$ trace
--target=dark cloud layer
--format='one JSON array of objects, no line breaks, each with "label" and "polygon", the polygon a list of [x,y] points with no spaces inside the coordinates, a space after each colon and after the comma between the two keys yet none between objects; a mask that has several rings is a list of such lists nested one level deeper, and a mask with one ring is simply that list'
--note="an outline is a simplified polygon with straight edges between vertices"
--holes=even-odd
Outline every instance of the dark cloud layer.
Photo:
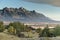
[{"label": "dark cloud layer", "polygon": [[60,8],[60,0],[24,0],[24,1],[36,3],[48,4],[56,6],[59,6]]}]

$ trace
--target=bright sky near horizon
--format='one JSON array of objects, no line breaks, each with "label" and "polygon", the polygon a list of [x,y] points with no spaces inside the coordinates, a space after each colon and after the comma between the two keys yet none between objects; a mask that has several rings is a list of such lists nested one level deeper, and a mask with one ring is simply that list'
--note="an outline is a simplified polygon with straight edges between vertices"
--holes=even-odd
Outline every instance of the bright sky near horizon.
[{"label": "bright sky near horizon", "polygon": [[38,3],[28,2],[27,1],[19,0],[0,0],[0,9],[4,8],[5,7],[11,7],[16,8],[23,7],[29,10],[35,10],[40,13],[44,14],[46,16],[51,18],[52,19],[60,21],[60,7],[53,6],[48,4],[46,4],[40,3],[42,4]]}]

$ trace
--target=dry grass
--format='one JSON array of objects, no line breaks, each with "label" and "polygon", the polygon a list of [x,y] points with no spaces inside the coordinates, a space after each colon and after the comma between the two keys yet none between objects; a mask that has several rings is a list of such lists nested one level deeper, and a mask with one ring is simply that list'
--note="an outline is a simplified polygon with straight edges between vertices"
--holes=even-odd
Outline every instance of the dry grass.
[{"label": "dry grass", "polygon": [[15,36],[3,33],[0,33],[0,40],[19,40],[21,39]]}]

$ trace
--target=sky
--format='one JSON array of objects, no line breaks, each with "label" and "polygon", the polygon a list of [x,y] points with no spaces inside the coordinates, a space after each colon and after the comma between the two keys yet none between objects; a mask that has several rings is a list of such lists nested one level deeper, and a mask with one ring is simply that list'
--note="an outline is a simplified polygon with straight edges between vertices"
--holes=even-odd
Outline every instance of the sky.
[{"label": "sky", "polygon": [[47,0],[43,1],[45,0],[37,0],[39,1],[33,0],[34,1],[30,0],[0,0],[0,9],[3,9],[5,7],[11,8],[10,7],[16,8],[23,7],[27,9],[28,10],[36,10],[36,12],[41,13],[50,18],[54,20],[60,21],[60,3],[59,5],[60,1],[59,0],[55,0],[51,1]]}]

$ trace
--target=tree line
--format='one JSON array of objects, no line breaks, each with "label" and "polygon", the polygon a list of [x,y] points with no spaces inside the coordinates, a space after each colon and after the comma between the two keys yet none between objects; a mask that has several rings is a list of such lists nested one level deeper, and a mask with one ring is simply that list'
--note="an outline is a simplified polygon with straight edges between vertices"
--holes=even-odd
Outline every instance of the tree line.
[{"label": "tree line", "polygon": [[[27,32],[27,33],[31,31],[34,31],[38,33],[39,35],[39,37],[53,37],[60,36],[60,26],[58,24],[55,28],[51,29],[49,28],[47,24],[46,27],[42,30],[41,28],[35,29],[27,25],[22,24],[24,23],[16,22],[11,23],[8,25],[3,25],[3,22],[0,22],[0,32],[4,32],[6,30],[8,31],[6,32],[12,35],[15,35],[19,37],[22,37],[20,36],[24,37],[24,34],[20,33],[23,32]],[[29,36],[28,35],[28,37],[29,37]]]}]

